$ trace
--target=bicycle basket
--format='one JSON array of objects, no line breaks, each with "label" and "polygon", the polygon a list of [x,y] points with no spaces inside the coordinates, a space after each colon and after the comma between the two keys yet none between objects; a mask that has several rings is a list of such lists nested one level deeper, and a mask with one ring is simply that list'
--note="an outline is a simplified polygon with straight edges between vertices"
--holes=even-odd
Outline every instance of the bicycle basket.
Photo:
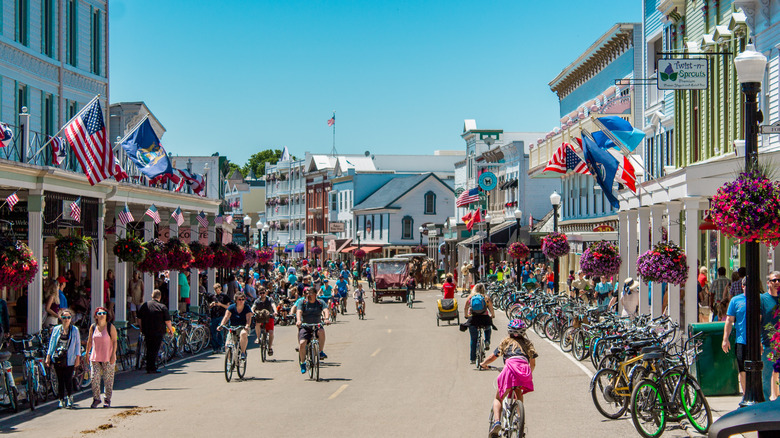
[{"label": "bicycle basket", "polygon": [[270,318],[270,313],[267,309],[263,309],[256,313],[255,314],[255,319],[256,323],[263,324],[267,323]]}]

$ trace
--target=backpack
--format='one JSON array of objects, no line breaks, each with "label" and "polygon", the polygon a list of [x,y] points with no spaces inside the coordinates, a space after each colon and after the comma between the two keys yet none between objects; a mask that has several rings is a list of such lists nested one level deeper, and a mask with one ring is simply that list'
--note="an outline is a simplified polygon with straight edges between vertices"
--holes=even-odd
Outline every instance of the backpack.
[{"label": "backpack", "polygon": [[484,313],[486,309],[486,301],[484,296],[480,294],[475,294],[471,299],[471,308],[474,313]]}]

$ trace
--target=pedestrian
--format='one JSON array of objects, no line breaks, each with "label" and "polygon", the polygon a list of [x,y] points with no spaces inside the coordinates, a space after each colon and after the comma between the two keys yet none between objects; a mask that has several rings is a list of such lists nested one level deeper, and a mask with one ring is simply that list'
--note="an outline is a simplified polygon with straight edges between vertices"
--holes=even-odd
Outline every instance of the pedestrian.
[{"label": "pedestrian", "polygon": [[45,289],[46,291],[46,296],[44,300],[44,305],[45,319],[43,325],[45,327],[55,326],[59,322],[60,298],[59,286],[66,282],[64,277],[60,276],[56,281],[49,280]]},{"label": "pedestrian", "polygon": [[190,296],[191,290],[188,276],[189,268],[184,271],[179,271],[178,276],[178,287],[179,299],[183,306],[184,312],[189,312],[191,303]]},{"label": "pedestrian", "polygon": [[713,314],[712,321],[721,321],[724,317],[731,297],[729,293],[731,286],[731,282],[727,276],[725,267],[719,267],[717,271],[718,275],[716,279],[713,281],[710,289],[714,299],[712,308]]},{"label": "pedestrian", "polygon": [[639,283],[629,276],[624,282],[623,289],[620,294],[620,303],[622,307],[622,311],[621,316],[626,317],[634,318],[638,315],[639,309]]},{"label": "pedestrian", "polygon": [[763,366],[762,376],[763,384],[763,389],[766,400],[776,400],[780,394],[780,387],[778,387],[778,372],[774,371],[773,350],[771,344],[771,330],[767,330],[767,327],[775,328],[778,323],[778,311],[780,304],[780,271],[773,271],[769,274],[767,284],[768,288],[766,293],[760,294],[761,310],[762,342],[763,350],[762,354]]},{"label": "pedestrian", "polygon": [[464,306],[464,314],[467,321],[464,325],[468,328],[470,336],[470,361],[473,365],[476,360],[476,355],[478,328],[483,328],[485,335],[485,350],[489,348],[492,330],[492,321],[495,316],[495,312],[492,301],[487,295],[484,283],[478,283],[473,289]]},{"label": "pedestrian", "polygon": [[67,308],[61,308],[59,312],[60,325],[55,326],[52,331],[45,361],[47,368],[53,363],[58,385],[58,408],[73,408],[72,396],[73,392],[73,376],[75,367],[79,366],[81,358],[80,354],[81,342],[79,330],[72,324],[73,312]]},{"label": "pedestrian", "polygon": [[712,304],[712,294],[709,287],[709,282],[707,276],[707,269],[704,265],[699,268],[699,274],[697,280],[698,304],[698,308],[699,322],[709,322]]},{"label": "pedestrian", "polygon": [[228,280],[224,288],[225,292],[232,303],[234,300],[235,294],[240,291],[240,286],[236,279],[235,275],[231,273],[228,277]]},{"label": "pedestrian", "polygon": [[103,408],[110,408],[114,379],[117,345],[117,330],[109,320],[108,308],[98,307],[95,312],[95,323],[90,326],[86,349],[86,355],[91,363],[92,377],[91,385],[93,397],[91,408],[96,408],[101,402],[101,380],[104,387],[104,393]]},{"label": "pedestrian", "polygon": [[109,269],[106,273],[106,278],[104,282],[104,303],[109,311],[109,315],[112,320],[114,315],[115,293],[115,275],[113,270]]},{"label": "pedestrian", "polygon": [[607,276],[602,276],[597,279],[593,279],[597,282],[595,288],[597,299],[597,305],[599,309],[603,311],[607,311],[609,307],[610,299],[612,295],[613,287],[607,280]]},{"label": "pedestrian", "polygon": [[130,302],[128,307],[131,315],[131,321],[137,322],[137,311],[143,303],[143,291],[144,287],[143,282],[141,279],[141,274],[137,271],[133,271],[132,279],[129,281],[128,288],[129,293],[128,296]]},{"label": "pedestrian", "polygon": [[160,302],[162,295],[160,289],[155,289],[152,293],[152,300],[146,302],[141,305],[138,311],[139,325],[144,336],[146,348],[146,368],[147,374],[161,373],[157,370],[156,361],[161,344],[166,331],[174,332],[168,308]]},{"label": "pedestrian", "polygon": [[223,292],[221,284],[217,283],[213,284],[214,293],[207,295],[210,319],[211,342],[212,352],[215,353],[219,353],[224,343],[224,333],[217,330],[224,315],[230,303],[230,299]]},{"label": "pedestrian", "polygon": [[550,295],[554,293],[555,283],[555,275],[552,267],[549,267],[547,271],[546,278],[546,283],[547,291]]},{"label": "pedestrian", "polygon": [[730,298],[732,298],[739,294],[743,293],[742,282],[738,271],[733,271],[731,278],[731,284],[729,292]]},{"label": "pedestrian", "polygon": [[735,332],[736,341],[735,346],[735,354],[739,372],[738,376],[741,389],[744,394],[745,387],[745,369],[744,365],[746,353],[746,299],[744,293],[731,299],[726,314],[722,346],[722,350],[727,354],[730,350],[731,346],[729,338],[733,327]]},{"label": "pedestrian", "polygon": [[454,299],[456,290],[456,287],[452,276],[448,275],[446,278],[445,282],[442,287],[443,299]]}]

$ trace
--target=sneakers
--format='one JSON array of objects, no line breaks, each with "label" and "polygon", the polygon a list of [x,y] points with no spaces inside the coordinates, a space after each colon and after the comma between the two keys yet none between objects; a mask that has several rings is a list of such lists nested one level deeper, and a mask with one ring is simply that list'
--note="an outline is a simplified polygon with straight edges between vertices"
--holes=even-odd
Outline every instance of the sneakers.
[{"label": "sneakers", "polygon": [[306,368],[306,364],[305,362],[301,362],[300,364],[299,362],[301,374],[305,374],[307,370]]},{"label": "sneakers", "polygon": [[320,351],[319,355],[320,359],[326,359],[329,357],[323,352],[325,351]]},{"label": "sneakers", "polygon": [[67,403],[65,399],[62,399],[58,401],[58,409],[64,408],[67,407]]},{"label": "sneakers", "polygon": [[501,430],[501,425],[500,421],[495,421],[492,426],[490,430],[490,436],[491,438],[495,437],[498,438]]},{"label": "sneakers", "polygon": [[270,346],[268,349],[268,354],[269,356],[273,356],[273,350]]},{"label": "sneakers", "polygon": [[67,396],[66,400],[67,402],[67,407],[71,409],[73,408],[73,400],[72,396]]},{"label": "sneakers", "polygon": [[470,364],[475,364],[476,362],[476,360],[470,360]]},{"label": "sneakers", "polygon": [[110,399],[109,401],[108,399],[104,401],[103,408],[110,408]]},{"label": "sneakers", "polygon": [[258,344],[260,344],[260,338],[256,338],[256,339],[255,343]]},{"label": "sneakers", "polygon": [[240,356],[241,360],[246,360],[247,356],[247,353],[246,352],[242,352]]},{"label": "sneakers", "polygon": [[484,350],[487,351],[489,351],[490,347],[489,344],[485,344]]},{"label": "sneakers", "polygon": [[93,399],[92,403],[91,404],[90,408],[95,408],[99,406],[101,402],[99,398],[97,399]]}]

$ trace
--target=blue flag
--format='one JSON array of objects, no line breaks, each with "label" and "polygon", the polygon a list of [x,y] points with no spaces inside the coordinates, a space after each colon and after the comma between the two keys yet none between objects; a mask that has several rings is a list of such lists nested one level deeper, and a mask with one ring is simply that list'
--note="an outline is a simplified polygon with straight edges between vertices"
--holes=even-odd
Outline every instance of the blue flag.
[{"label": "blue flag", "polygon": [[140,171],[149,178],[152,179],[160,175],[173,173],[171,163],[168,157],[152,127],[148,118],[137,127],[137,129],[121,144],[127,155]]},{"label": "blue flag", "polygon": [[619,164],[616,158],[605,150],[598,147],[587,135],[583,135],[582,141],[582,145],[585,161],[590,171],[603,191],[606,197],[614,208],[619,208],[619,202],[613,193],[612,188]]},{"label": "blue flag", "polygon": [[632,151],[638,146],[645,137],[645,133],[633,127],[629,122],[618,116],[606,116],[595,119],[604,129],[609,131],[609,134],[597,132],[593,133],[594,140],[602,147],[617,147],[611,139],[606,139],[610,141],[604,141],[604,144],[596,137],[601,136],[607,137],[611,134],[628,149]]}]

